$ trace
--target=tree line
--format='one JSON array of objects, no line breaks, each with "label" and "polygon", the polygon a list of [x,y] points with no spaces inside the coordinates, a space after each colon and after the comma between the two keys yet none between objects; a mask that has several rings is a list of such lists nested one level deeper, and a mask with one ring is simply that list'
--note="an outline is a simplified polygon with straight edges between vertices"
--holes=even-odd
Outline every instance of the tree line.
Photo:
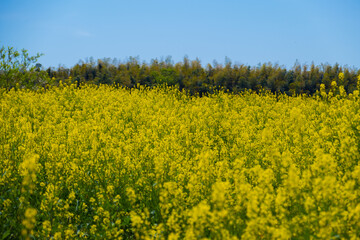
[{"label": "tree line", "polygon": [[[242,64],[233,64],[227,57],[224,64],[213,63],[203,66],[199,59],[191,60],[185,56],[182,62],[173,63],[170,57],[161,60],[155,59],[149,63],[140,62],[138,58],[130,57],[127,61],[121,62],[116,59],[107,58],[96,60],[92,58],[82,61],[70,68],[60,66],[56,68],[52,67],[45,69],[38,64],[30,68],[30,62],[34,64],[41,55],[30,58],[25,50],[23,58],[28,66],[21,66],[21,62],[9,64],[9,59],[4,59],[0,67],[0,87],[4,87],[9,89],[17,86],[22,87],[35,88],[46,87],[50,85],[58,85],[60,81],[71,84],[75,83],[79,85],[86,83],[97,84],[113,84],[130,88],[140,85],[145,85],[151,87],[165,84],[176,87],[191,94],[197,94],[202,95],[220,89],[236,93],[249,89],[256,91],[263,89],[290,95],[305,94],[313,95],[319,89],[321,84],[325,84],[325,89],[331,89],[331,83],[335,81],[339,86],[343,86],[346,92],[350,93],[357,89],[357,83],[360,70],[337,64],[306,65],[296,62],[292,68],[288,69],[277,64],[265,63],[254,66],[250,66]],[[9,49],[2,48],[0,55],[9,55]],[[17,52],[17,57],[21,57],[21,53]],[[341,72],[342,77],[338,77]]]},{"label": "tree line", "polygon": [[[170,58],[163,60],[153,60],[148,64],[144,62],[141,64],[137,58],[130,57],[126,62],[119,62],[115,59],[106,58],[95,61],[92,59],[80,62],[71,68],[58,67],[57,69],[49,67],[46,71],[49,77],[53,79],[57,82],[71,78],[72,82],[82,83],[105,84],[115,84],[131,88],[138,85],[154,86],[164,84],[177,86],[180,90],[184,90],[192,94],[198,93],[200,95],[214,91],[216,89],[223,89],[235,93],[250,89],[256,91],[262,89],[284,93],[289,95],[300,94],[307,94],[311,95],[320,89],[320,85],[324,84],[326,89],[330,89],[333,81],[339,85],[343,86],[347,93],[350,93],[357,89],[357,77],[360,73],[358,69],[341,66],[337,64],[332,65],[326,64],[317,65],[313,64],[309,65],[303,64],[296,62],[291,69],[276,64],[268,63],[260,64],[257,66],[250,66],[242,64],[233,64],[227,59],[223,65],[215,63],[203,66],[199,60],[191,60],[186,57],[180,62],[174,64]],[[343,73],[343,77],[339,78],[339,73]]]}]

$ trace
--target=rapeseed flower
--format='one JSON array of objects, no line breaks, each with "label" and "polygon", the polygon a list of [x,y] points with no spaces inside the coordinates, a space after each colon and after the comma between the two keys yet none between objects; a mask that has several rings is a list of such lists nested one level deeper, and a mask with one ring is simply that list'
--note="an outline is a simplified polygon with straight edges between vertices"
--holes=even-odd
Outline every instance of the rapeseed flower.
[{"label": "rapeseed flower", "polygon": [[95,238],[122,239],[291,239],[313,238],[328,239],[358,239],[360,231],[360,171],[359,160],[360,102],[357,90],[347,96],[340,83],[346,78],[340,73],[337,82],[331,83],[332,89],[325,89],[324,83],[320,87],[320,94],[315,97],[275,95],[265,92],[258,94],[249,91],[238,95],[219,92],[201,98],[189,96],[170,87],[127,89],[110,86],[84,85],[80,88],[65,83],[41,92],[22,90],[0,92],[0,193],[0,228],[5,237],[7,229],[12,229],[11,238],[64,239]]}]

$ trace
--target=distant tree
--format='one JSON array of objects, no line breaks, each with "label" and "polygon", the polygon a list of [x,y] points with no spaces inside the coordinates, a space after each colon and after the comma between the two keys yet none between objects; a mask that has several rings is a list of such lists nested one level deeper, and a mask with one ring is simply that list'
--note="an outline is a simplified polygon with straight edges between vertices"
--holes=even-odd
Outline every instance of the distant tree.
[{"label": "distant tree", "polygon": [[4,47],[4,46],[0,48],[0,87],[5,88],[9,90],[17,86],[21,88],[25,88],[36,89],[42,86],[44,87],[49,81],[49,78],[47,72],[41,69],[41,64],[37,63],[38,58],[39,58],[43,55],[38,53],[38,54],[34,56],[30,56],[27,50],[23,49],[20,51],[14,50],[14,47]]},{"label": "distant tree", "polygon": [[127,71],[126,66],[121,65],[118,69],[117,75],[115,76],[114,83],[124,87],[132,87],[131,79],[128,70]]}]

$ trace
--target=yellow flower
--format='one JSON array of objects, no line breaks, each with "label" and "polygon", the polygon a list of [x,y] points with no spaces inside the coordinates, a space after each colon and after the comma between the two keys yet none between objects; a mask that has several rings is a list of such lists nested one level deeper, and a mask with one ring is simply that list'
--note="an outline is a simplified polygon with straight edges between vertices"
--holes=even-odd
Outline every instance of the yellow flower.
[{"label": "yellow flower", "polygon": [[71,191],[68,198],[70,199],[68,200],[72,200],[70,201],[75,200],[75,192],[73,191]]},{"label": "yellow flower", "polygon": [[338,77],[340,81],[344,80],[344,73],[342,72],[340,72],[338,76]]},{"label": "yellow flower", "polygon": [[[313,97],[302,96],[290,97],[284,94],[273,95],[262,91],[258,94],[248,91],[238,94],[219,92],[202,97],[189,96],[173,88],[151,88],[125,89],[120,87],[84,85],[80,89],[68,84],[41,92],[20,90],[0,91],[0,137],[2,143],[0,150],[0,186],[2,190],[0,221],[18,232],[20,238],[60,239],[89,238],[121,239],[131,235],[136,239],[238,239],[302,239],[310,236],[321,239],[344,237],[356,239],[360,216],[359,194],[360,176],[358,139],[360,128],[360,103],[358,89],[348,96],[342,83],[346,76],[339,73],[339,83],[333,82],[329,90],[321,83],[319,94]],[[19,219],[15,219],[14,211],[21,213],[19,226],[14,225]],[[237,78],[244,74],[240,66]]]},{"label": "yellow flower", "polygon": [[90,229],[90,233],[94,235],[96,234],[97,230],[97,226],[96,225],[92,225]]},{"label": "yellow flower", "polygon": [[54,239],[57,240],[61,240],[62,238],[62,233],[60,232],[56,232],[54,235]]}]

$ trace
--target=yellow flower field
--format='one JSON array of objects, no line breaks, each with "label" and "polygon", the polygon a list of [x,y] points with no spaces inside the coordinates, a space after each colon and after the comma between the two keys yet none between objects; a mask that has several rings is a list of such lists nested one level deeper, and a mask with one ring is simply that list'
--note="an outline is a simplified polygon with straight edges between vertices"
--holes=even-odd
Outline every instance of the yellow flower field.
[{"label": "yellow flower field", "polygon": [[360,239],[360,99],[358,90],[348,96],[327,94],[322,90],[316,97],[274,95],[267,93],[257,94],[249,92],[236,95],[221,92],[204,97],[191,97],[172,88],[149,89],[142,87],[132,90],[107,86],[84,86],[80,88],[70,85],[40,91],[16,90],[0,91],[0,239],[75,239],[79,238],[98,239]]}]

